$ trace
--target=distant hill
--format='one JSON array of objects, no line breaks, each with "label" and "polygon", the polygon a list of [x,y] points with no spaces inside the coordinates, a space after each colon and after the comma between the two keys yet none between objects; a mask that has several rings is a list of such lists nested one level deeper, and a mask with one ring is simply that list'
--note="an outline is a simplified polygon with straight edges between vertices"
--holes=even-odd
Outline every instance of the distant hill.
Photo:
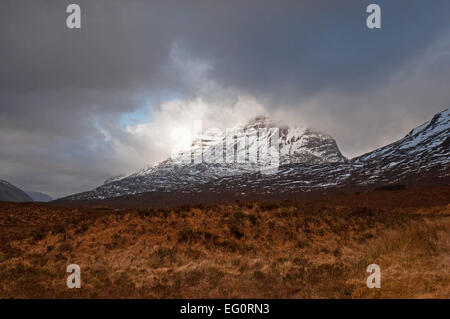
[{"label": "distant hill", "polygon": [[50,196],[46,194],[40,192],[26,191],[26,192],[29,196],[35,202],[48,202],[53,200],[54,199]]},{"label": "distant hill", "polygon": [[5,180],[0,180],[0,201],[19,202],[31,202],[33,201],[31,197],[23,191],[8,182],[4,181]]}]

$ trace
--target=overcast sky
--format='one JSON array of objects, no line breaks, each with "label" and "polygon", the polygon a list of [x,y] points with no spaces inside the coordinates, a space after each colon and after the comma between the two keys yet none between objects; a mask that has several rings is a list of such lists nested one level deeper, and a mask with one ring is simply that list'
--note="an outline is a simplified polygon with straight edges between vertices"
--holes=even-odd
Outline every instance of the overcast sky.
[{"label": "overcast sky", "polygon": [[[0,177],[23,189],[44,192],[55,197],[92,189],[112,175],[131,172],[168,157],[174,142],[173,130],[178,127],[191,127],[196,119],[202,119],[205,127],[232,127],[260,114],[267,114],[286,124],[307,126],[334,136],[344,155],[351,158],[402,137],[412,128],[428,120],[436,113],[450,106],[450,1],[446,0],[342,0],[271,1],[259,0],[196,1],[46,0],[1,0],[0,5]],[[382,29],[370,31],[366,26],[366,6],[377,2],[382,8]],[[71,30],[66,27],[66,5],[77,2],[81,7],[82,30]]]}]

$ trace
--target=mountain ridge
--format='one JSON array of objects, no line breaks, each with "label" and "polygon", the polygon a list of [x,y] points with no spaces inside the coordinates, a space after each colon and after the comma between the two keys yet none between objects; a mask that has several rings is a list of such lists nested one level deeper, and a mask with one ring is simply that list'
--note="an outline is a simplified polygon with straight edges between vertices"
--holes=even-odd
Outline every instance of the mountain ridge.
[{"label": "mountain ridge", "polygon": [[19,202],[31,202],[33,201],[29,195],[25,192],[17,187],[6,181],[2,180],[0,180],[0,201]]},{"label": "mountain ridge", "polygon": [[[202,141],[193,141],[191,150],[188,157],[184,156],[192,161],[201,156],[202,163],[183,163],[183,157],[169,159],[125,177],[103,185],[92,191],[78,194],[65,198],[65,200],[86,200],[110,198],[151,192],[210,193],[232,192],[238,194],[272,194],[297,191],[309,192],[320,189],[339,188],[352,185],[362,187],[370,185],[394,183],[411,179],[423,180],[427,179],[442,179],[449,178],[450,110],[446,109],[436,115],[429,121],[413,129],[401,139],[349,160],[342,155],[334,139],[327,135],[315,132],[309,129],[283,127],[279,129],[279,165],[277,174],[265,174],[262,170],[267,163],[264,157],[262,162],[256,161],[252,163],[204,163],[205,156],[212,156],[208,153],[228,137],[215,136],[215,143],[209,139],[205,152]],[[266,129],[272,125],[268,118],[260,118],[248,123],[246,128]],[[263,141],[273,141],[268,129],[263,135]],[[231,145],[234,150],[240,149],[239,141]],[[261,150],[256,145],[257,153]],[[222,148],[225,152],[228,146]],[[243,157],[243,153],[236,155]]]},{"label": "mountain ridge", "polygon": [[[278,142],[279,150],[276,157],[278,165],[309,162],[320,163],[343,162],[347,160],[341,153],[334,139],[327,135],[298,127],[277,129],[268,117],[259,117],[243,126],[238,126],[223,134],[206,130],[199,138],[194,139],[189,149],[180,151],[178,155],[124,177],[120,176],[110,178],[105,183],[92,191],[70,196],[69,199],[101,199],[126,195],[133,195],[146,192],[157,191],[181,191],[193,184],[202,184],[227,176],[235,176],[263,170],[272,163],[273,157],[268,146]],[[228,157],[227,153],[232,154],[232,158]]]}]

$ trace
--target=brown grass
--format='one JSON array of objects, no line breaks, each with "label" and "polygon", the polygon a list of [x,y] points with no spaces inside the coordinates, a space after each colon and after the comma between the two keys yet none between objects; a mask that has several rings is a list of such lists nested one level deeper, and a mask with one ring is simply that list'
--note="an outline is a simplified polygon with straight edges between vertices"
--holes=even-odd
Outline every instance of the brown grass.
[{"label": "brown grass", "polygon": [[[356,201],[364,195],[340,196],[336,201],[292,202],[256,202],[214,205],[189,206],[173,209],[147,209],[118,211],[105,207],[80,208],[76,210],[46,205],[0,204],[0,294],[1,298],[77,298],[81,297],[96,298],[303,298],[450,298],[450,205],[405,208],[404,197],[401,206],[365,200],[363,205],[344,205]],[[66,266],[73,263],[80,265],[82,272],[82,289],[68,289],[66,285]],[[374,263],[380,265],[382,272],[381,289],[368,289],[366,267]]]}]

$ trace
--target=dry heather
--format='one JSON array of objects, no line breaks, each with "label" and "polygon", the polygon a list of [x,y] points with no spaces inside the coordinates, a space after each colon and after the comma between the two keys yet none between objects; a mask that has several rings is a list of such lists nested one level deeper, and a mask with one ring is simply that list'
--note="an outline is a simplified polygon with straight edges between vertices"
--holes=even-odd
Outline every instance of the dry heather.
[{"label": "dry heather", "polygon": [[[0,204],[0,297],[5,298],[53,297],[68,298],[88,297],[103,298],[320,298],[450,298],[450,204],[446,204],[406,207],[403,192],[394,192],[403,196],[402,206],[386,207],[386,203],[363,201],[364,194],[341,197],[335,200],[306,202],[257,202],[188,206],[171,209],[116,210],[105,207],[89,207],[77,209],[43,205]],[[82,273],[82,289],[68,289],[66,285],[66,266],[73,263],[80,265]],[[368,289],[366,267],[373,263],[381,265],[381,289]],[[364,202],[363,206],[343,203],[357,203]]]}]

